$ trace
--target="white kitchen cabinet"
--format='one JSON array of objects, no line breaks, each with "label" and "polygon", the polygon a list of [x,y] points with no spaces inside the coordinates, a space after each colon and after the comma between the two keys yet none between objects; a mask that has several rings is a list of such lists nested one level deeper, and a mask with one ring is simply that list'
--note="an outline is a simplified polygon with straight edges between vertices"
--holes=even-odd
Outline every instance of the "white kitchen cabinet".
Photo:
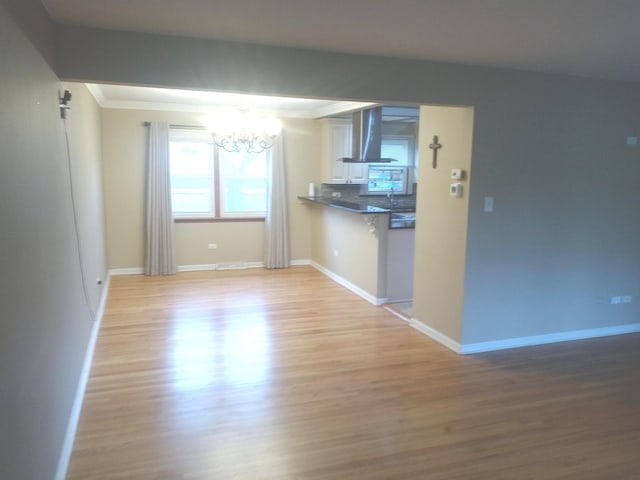
[{"label": "white kitchen cabinet", "polygon": [[367,164],[344,163],[338,159],[345,157],[350,158],[352,155],[352,123],[350,119],[323,119],[322,124],[322,180],[324,183],[339,184],[357,184],[366,183],[367,179]]}]

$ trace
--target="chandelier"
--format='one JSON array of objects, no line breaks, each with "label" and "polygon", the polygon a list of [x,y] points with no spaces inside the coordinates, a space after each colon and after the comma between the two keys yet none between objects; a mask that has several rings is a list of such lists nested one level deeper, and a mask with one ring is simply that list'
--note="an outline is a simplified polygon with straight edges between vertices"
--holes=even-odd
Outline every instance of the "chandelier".
[{"label": "chandelier", "polygon": [[281,131],[281,123],[278,119],[271,117],[262,117],[244,108],[234,112],[219,113],[210,117],[209,128],[215,145],[229,152],[239,152],[243,150],[249,153],[260,153],[272,147],[276,136]]}]

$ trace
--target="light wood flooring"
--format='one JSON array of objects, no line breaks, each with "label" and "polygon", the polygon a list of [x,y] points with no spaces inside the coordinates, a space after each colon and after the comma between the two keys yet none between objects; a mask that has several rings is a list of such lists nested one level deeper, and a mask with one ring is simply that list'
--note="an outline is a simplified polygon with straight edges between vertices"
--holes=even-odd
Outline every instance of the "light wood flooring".
[{"label": "light wood flooring", "polygon": [[640,335],[628,335],[459,357],[382,308],[372,306],[308,266],[274,271],[254,270],[182,273],[169,277],[113,277],[68,474],[70,480],[115,479],[218,479],[376,480],[381,479],[475,480],[518,479],[640,479]]}]

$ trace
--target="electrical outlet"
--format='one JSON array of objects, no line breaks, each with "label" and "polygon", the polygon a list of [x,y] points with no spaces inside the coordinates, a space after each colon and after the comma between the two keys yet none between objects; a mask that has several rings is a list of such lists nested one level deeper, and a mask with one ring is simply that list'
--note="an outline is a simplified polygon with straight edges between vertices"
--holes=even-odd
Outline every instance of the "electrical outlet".
[{"label": "electrical outlet", "polygon": [[209,250],[213,250],[217,249],[217,244],[213,243],[209,243],[207,246],[207,247]]},{"label": "electrical outlet", "polygon": [[632,299],[632,296],[630,295],[626,295],[621,297],[621,302],[624,303],[631,303]]},{"label": "electrical outlet", "polygon": [[612,296],[611,299],[611,304],[620,304],[621,302],[621,297],[619,296]]},{"label": "electrical outlet", "polygon": [[338,257],[339,255],[339,251],[336,249],[333,250],[333,255],[334,257]]}]

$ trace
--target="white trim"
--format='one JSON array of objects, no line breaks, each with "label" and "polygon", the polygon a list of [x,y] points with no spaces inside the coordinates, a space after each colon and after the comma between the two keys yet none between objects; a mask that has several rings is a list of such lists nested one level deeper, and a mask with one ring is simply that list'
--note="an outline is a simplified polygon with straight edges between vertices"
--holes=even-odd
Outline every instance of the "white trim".
[{"label": "white trim", "polygon": [[256,262],[234,261],[230,261],[228,262],[222,262],[215,265],[215,270],[239,270],[253,268],[264,268],[264,262]]},{"label": "white trim", "polygon": [[440,332],[419,321],[413,318],[409,322],[410,326],[441,344],[457,353],[461,353],[461,344]]},{"label": "white trim", "polygon": [[108,272],[109,276],[130,275],[144,274],[144,268],[142,267],[133,267],[131,268],[124,268],[110,269]]},{"label": "white trim", "polygon": [[341,101],[334,104],[329,105],[320,108],[315,112],[316,118],[323,117],[329,117],[338,114],[342,114],[349,113],[367,108],[372,107],[379,105],[380,104],[375,103],[349,102],[351,101]]},{"label": "white trim", "polygon": [[99,85],[87,83],[85,85],[96,101],[101,107],[104,107],[105,98],[102,90]]},{"label": "white trim", "polygon": [[[183,265],[177,267],[178,272],[200,271],[215,270],[237,269],[252,268],[264,268],[264,262],[222,262],[218,264],[205,264]],[[108,272],[110,276],[129,275],[133,275],[144,274],[144,268],[140,267],[132,267],[128,268],[122,268],[112,269]],[[311,260],[307,259],[302,259],[298,260],[290,260],[290,266],[311,265]]]},{"label": "white trim", "polygon": [[386,298],[377,298],[365,291],[361,288],[340,276],[314,261],[310,261],[310,265],[321,272],[334,281],[344,287],[376,306],[380,306],[388,302]]},{"label": "white trim", "polygon": [[640,332],[640,323],[563,332],[523,337],[518,337],[493,341],[465,344],[461,344],[440,332],[414,318],[409,321],[410,326],[440,343],[453,351],[462,355],[471,354],[546,344],[618,335]]},{"label": "white trim", "polygon": [[391,307],[393,304],[388,303],[388,304],[382,306],[384,309],[393,315],[402,320],[410,324],[411,318],[405,315],[401,312]]},{"label": "white trim", "polygon": [[513,338],[501,340],[467,344],[463,344],[459,353],[464,354],[471,354],[513,348],[577,340],[633,333],[640,332],[640,323],[571,331],[540,335]]},{"label": "white trim", "polygon": [[413,298],[408,298],[404,299],[399,299],[389,300],[387,304],[392,305],[400,303],[411,303],[413,300]]},{"label": "white trim", "polygon": [[245,267],[243,268],[264,268],[264,262],[244,262]]},{"label": "white trim", "polygon": [[[264,262],[224,262],[217,264],[188,265],[178,266],[177,268],[178,272],[200,271],[213,270],[249,269],[254,268],[264,268],[265,266]],[[295,260],[290,261],[290,266],[306,265],[310,265],[311,261],[307,259]]]},{"label": "white trim", "polygon": [[188,265],[178,266],[177,269],[178,272],[201,271],[214,270],[216,270],[217,266],[217,264],[203,264],[199,265]]},{"label": "white trim", "polygon": [[64,480],[66,476],[75,438],[87,384],[90,372],[98,336],[110,287],[111,273],[109,272],[103,288],[101,298],[96,313],[85,354],[84,360],[76,389],[74,400],[68,422],[62,447],[59,458],[54,480]]},{"label": "white trim", "polygon": [[298,260],[291,260],[290,262],[290,266],[302,266],[311,265],[312,263],[313,262],[309,259],[300,259]]}]

